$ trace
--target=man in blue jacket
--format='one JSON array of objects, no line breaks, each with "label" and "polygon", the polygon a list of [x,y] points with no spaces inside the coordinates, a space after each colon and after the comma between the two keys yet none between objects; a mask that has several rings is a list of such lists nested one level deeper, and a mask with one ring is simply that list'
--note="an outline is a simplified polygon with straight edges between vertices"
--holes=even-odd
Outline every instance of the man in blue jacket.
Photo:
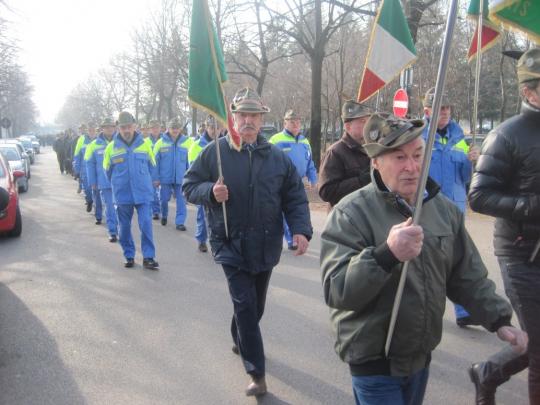
[{"label": "man in blue jacket", "polygon": [[[317,183],[317,172],[312,157],[311,148],[308,140],[305,136],[301,134],[301,117],[292,110],[288,110],[285,115],[284,120],[284,128],[282,132],[276,134],[270,138],[269,142],[275,145],[283,151],[291,159],[301,178],[307,177],[310,184],[308,188],[315,188]],[[296,250],[297,246],[293,244],[292,235],[285,219],[283,220],[284,228],[284,236],[287,242],[289,250]]]},{"label": "man in blue jacket", "polygon": [[[189,150],[188,158],[191,165],[206,146],[214,140],[217,134],[219,134],[222,129],[222,125],[210,114],[205,121],[206,124],[202,133],[198,139],[194,140]],[[208,238],[207,233],[207,229],[204,209],[204,205],[198,205],[197,208],[196,228],[195,237],[198,243],[198,250],[205,254],[208,250],[206,243]]]},{"label": "man in blue jacket", "polygon": [[[148,139],[151,143],[153,149],[158,141],[162,135],[160,129],[160,122],[157,120],[149,120],[149,129],[150,133]],[[154,199],[152,203],[152,211],[154,220],[159,220],[161,211],[160,198],[159,194],[160,194],[160,186],[154,186]]]},{"label": "man in blue jacket", "polygon": [[[227,281],[234,309],[234,314],[231,324],[233,352],[240,355],[247,373],[252,377],[245,395],[256,396],[266,393],[264,348],[259,323],[264,311],[267,290],[272,270],[278,263],[281,255],[283,233],[282,214],[284,214],[292,233],[297,249],[294,255],[301,255],[306,252],[312,233],[308,203],[304,187],[295,167],[285,154],[259,134],[263,119],[263,114],[270,111],[252,89],[246,88],[237,92],[230,107],[234,117],[234,127],[240,136],[243,145],[239,151],[230,134],[208,145],[199,155],[186,174],[183,185],[183,190],[189,202],[204,205],[207,211],[210,231],[210,244],[216,263],[222,265]],[[219,175],[216,145],[219,141],[223,179]],[[225,222],[222,204],[226,207],[227,213]]]},{"label": "man in blue jacket", "polygon": [[134,211],[136,208],[141,236],[141,247],[143,255],[143,266],[148,269],[157,270],[159,265],[155,258],[155,249],[153,238],[151,212],[151,204],[153,200],[153,182],[156,178],[155,169],[155,159],[151,147],[135,129],[135,118],[128,112],[124,111],[119,114],[118,127],[119,131],[105,149],[103,163],[103,167],[111,183],[120,229],[120,243],[122,247],[125,259],[124,266],[128,268],[134,267],[135,246],[133,240],[131,230],[131,223]]},{"label": "man in blue jacket", "polygon": [[[479,153],[478,148],[474,147],[469,148],[464,138],[463,130],[451,117],[451,105],[447,98],[444,94],[440,110],[435,141],[432,154],[429,176],[440,185],[442,193],[449,199],[464,213],[466,212],[466,186],[470,182],[472,174],[472,163],[477,160]],[[457,325],[461,327],[468,325],[477,324],[462,306],[454,304]],[[431,88],[426,92],[423,103],[425,117],[428,121],[432,115],[432,110],[435,88]],[[423,138],[427,140],[429,126],[424,129]]]},{"label": "man in blue jacket", "polygon": [[180,231],[186,231],[185,222],[187,213],[186,204],[181,189],[184,175],[189,165],[188,154],[192,141],[190,137],[181,134],[182,125],[178,118],[173,118],[169,123],[168,131],[158,140],[153,150],[156,161],[157,173],[160,187],[161,211],[162,214],[161,223],[164,227],[167,223],[168,211],[168,204],[173,193],[174,193],[176,201],[176,210],[175,221],[176,229]]},{"label": "man in blue jacket", "polygon": [[[111,184],[103,168],[104,152],[106,147],[112,140],[116,127],[112,118],[105,118],[101,126],[102,131],[95,140],[90,143],[86,148],[85,157],[89,186],[96,192],[96,216],[98,212],[98,206],[97,201],[101,201],[105,206],[106,216],[106,220],[110,242],[117,242],[118,223],[113,200]],[[101,223],[101,210],[99,210],[100,217],[95,224]]]},{"label": "man in blue jacket", "polygon": [[[86,211],[91,213],[93,205],[93,192],[87,181],[86,164],[84,160],[84,156],[86,151],[86,147],[96,138],[96,132],[95,125],[89,122],[88,126],[84,125],[80,126],[81,133],[76,144],[73,157],[73,166],[74,176],[79,182],[80,187],[84,190],[86,206]],[[99,204],[99,209],[102,209]]]}]

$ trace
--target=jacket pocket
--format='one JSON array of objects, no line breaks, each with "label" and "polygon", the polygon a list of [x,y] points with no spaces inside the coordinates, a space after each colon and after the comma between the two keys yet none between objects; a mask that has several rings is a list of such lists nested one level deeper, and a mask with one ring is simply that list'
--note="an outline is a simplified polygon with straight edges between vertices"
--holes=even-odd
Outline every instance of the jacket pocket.
[{"label": "jacket pocket", "polygon": [[149,159],[147,154],[145,153],[136,153],[134,156],[135,165],[136,167],[136,171],[140,174],[149,174],[148,163]]}]

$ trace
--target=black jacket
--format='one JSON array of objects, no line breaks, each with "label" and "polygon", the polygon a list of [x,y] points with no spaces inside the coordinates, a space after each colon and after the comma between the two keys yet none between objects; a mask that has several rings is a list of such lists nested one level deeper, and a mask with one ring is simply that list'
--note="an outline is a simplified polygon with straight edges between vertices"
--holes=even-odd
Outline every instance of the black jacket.
[{"label": "black jacket", "polygon": [[507,120],[492,131],[483,143],[481,155],[477,163],[475,172],[472,179],[469,196],[470,205],[473,210],[496,217],[494,238],[495,254],[499,256],[510,256],[529,257],[536,242],[540,237],[540,110],[524,102],[520,114]]},{"label": "black jacket", "polygon": [[218,171],[215,142],[210,143],[200,154],[185,175],[182,189],[188,201],[195,204],[204,204],[207,213],[210,231],[210,242],[215,261],[220,264],[225,264],[242,268],[250,272],[257,272],[269,270],[279,262],[283,241],[283,214],[293,234],[303,234],[310,240],[312,233],[308,203],[304,187],[292,161],[280,150],[266,141],[263,136],[258,136],[257,145],[252,153],[243,148],[239,153],[229,144],[228,137],[219,139],[224,180],[229,192],[229,198],[226,204],[229,239],[226,238],[222,206],[216,202],[212,189],[218,178]]},{"label": "black jacket", "polygon": [[319,190],[319,194],[322,200],[329,203],[333,206],[337,204],[342,198],[350,193],[363,187],[371,182],[370,171],[370,159],[365,152],[360,144],[353,139],[349,134],[345,133],[342,138],[331,146],[326,153],[320,168]]}]

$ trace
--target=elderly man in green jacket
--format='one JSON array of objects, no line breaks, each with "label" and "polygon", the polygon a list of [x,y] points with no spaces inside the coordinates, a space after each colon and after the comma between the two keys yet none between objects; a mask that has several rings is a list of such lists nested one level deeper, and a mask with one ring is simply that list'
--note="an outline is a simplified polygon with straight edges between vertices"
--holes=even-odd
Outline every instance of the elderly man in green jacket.
[{"label": "elderly man in green jacket", "polygon": [[[331,308],[331,319],[336,338],[336,350],[341,359],[349,364],[356,402],[363,405],[384,404],[422,404],[427,381],[431,354],[440,341],[446,296],[463,306],[487,329],[513,345],[517,351],[525,351],[528,335],[510,325],[512,309],[505,300],[495,294],[495,284],[487,278],[487,271],[474,244],[464,227],[463,214],[452,203],[439,193],[439,187],[430,179],[423,194],[424,206],[419,226],[413,225],[411,219],[424,156],[425,143],[421,136],[425,123],[422,119],[409,121],[375,115],[366,124],[364,149],[372,161],[372,183],[342,199],[331,212],[322,235],[321,262],[325,301]],[[401,263],[410,261],[404,292],[388,357],[384,349],[392,308],[401,271]]]}]

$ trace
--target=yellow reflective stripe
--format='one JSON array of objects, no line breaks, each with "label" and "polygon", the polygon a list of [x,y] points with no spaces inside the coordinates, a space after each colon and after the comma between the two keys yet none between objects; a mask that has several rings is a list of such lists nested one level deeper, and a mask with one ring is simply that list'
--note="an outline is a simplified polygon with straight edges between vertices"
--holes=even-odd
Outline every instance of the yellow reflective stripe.
[{"label": "yellow reflective stripe", "polygon": [[461,151],[466,154],[469,152],[469,147],[465,141],[464,139],[454,145],[453,149]]}]

